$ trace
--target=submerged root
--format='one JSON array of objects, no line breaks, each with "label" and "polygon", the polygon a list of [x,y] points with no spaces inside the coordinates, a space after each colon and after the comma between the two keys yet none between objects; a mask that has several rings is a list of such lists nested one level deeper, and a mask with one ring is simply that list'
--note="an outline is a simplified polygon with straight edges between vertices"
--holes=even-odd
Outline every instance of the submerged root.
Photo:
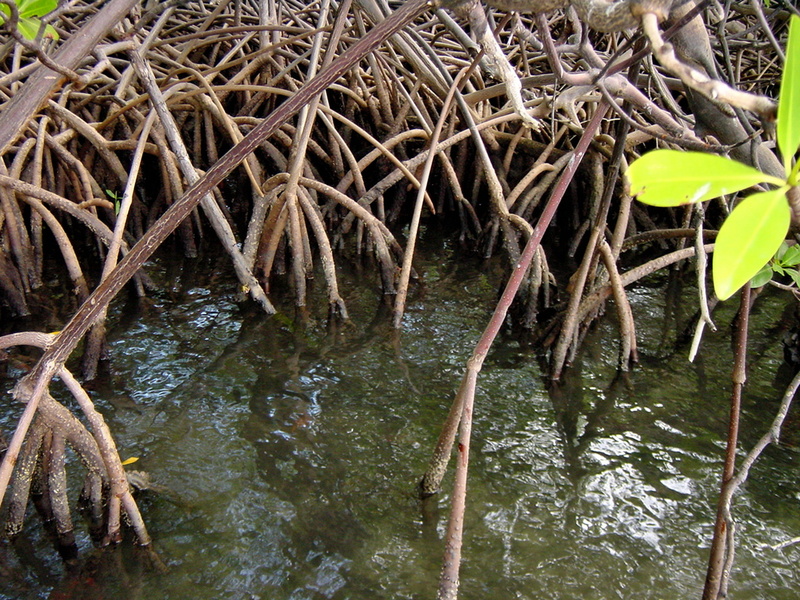
[{"label": "submerged root", "polygon": [[[37,412],[18,457],[8,497],[5,534],[13,537],[21,531],[28,502],[32,497],[45,522],[52,524],[60,551],[68,558],[76,553],[73,519],[68,496],[65,452],[67,445],[75,452],[86,470],[81,493],[81,503],[89,519],[89,530],[98,545],[118,542],[121,538],[121,517],[123,510],[141,545],[149,544],[150,540],[134,500],[113,440],[101,415],[97,412],[85,391],[66,369],[62,368],[59,374],[80,407],[91,428],[91,432],[68,409],[46,392],[40,401]],[[54,336],[45,334],[25,333],[0,337],[0,350],[19,345],[47,346]],[[14,391],[15,398],[26,403],[32,392],[32,374],[20,380]]]},{"label": "submerged root", "polygon": [[[643,241],[636,230],[685,229],[688,223],[657,223],[643,209],[633,209],[619,181],[627,159],[657,144],[720,152],[745,148],[750,155],[772,154],[746,119],[732,129],[726,120],[686,115],[681,96],[671,97],[674,83],[641,61],[645,50],[630,53],[624,35],[586,36],[570,13],[519,15],[503,22],[491,39],[484,10],[474,1],[473,31],[500,70],[501,87],[485,64],[466,75],[463,91],[453,92],[454,110],[444,109],[444,96],[475,59],[469,35],[449,16],[424,15],[359,62],[324,71],[338,57],[351,57],[352,39],[360,45],[384,18],[376,3],[305,4],[289,1],[269,3],[286,10],[262,11],[257,3],[154,3],[146,15],[128,14],[132,0],[113,0],[100,9],[82,2],[65,4],[62,25],[73,42],[58,49],[72,83],[56,89],[36,62],[43,50],[6,44],[0,47],[0,110],[0,311],[4,314],[29,315],[37,291],[55,270],[73,290],[72,304],[81,303],[95,284],[96,310],[86,302],[68,324],[70,351],[40,368],[50,376],[59,375],[84,413],[89,429],[44,389],[37,416],[21,449],[22,432],[10,446],[20,453],[9,498],[7,528],[12,535],[21,529],[28,501],[33,497],[68,555],[74,547],[73,515],[66,492],[66,448],[72,446],[87,470],[82,495],[100,544],[118,541],[126,519],[143,546],[150,541],[109,431],[81,385],[61,366],[92,322],[97,323],[85,346],[84,376],[93,377],[103,352],[103,314],[113,296],[173,230],[175,247],[191,258],[209,247],[222,247],[230,258],[241,291],[271,315],[275,276],[289,273],[296,307],[308,304],[307,281],[322,271],[330,317],[348,318],[335,263],[343,258],[373,261],[383,295],[398,295],[397,324],[412,270],[413,249],[422,210],[444,221],[456,214],[461,239],[488,257],[499,250],[515,266],[513,293],[502,298],[492,337],[500,330],[517,289],[522,290],[516,320],[532,331],[547,314],[554,379],[568,366],[583,336],[609,296],[616,300],[621,332],[621,367],[635,359],[635,330],[624,287],[656,269],[709,248],[675,250],[624,273],[617,264],[625,246]],[[468,426],[471,401],[459,398],[422,490],[428,495],[437,489],[459,425]],[[760,54],[742,50],[723,77],[752,72],[754,94],[775,84],[775,67],[767,78]],[[549,268],[558,254],[580,257],[575,271],[558,282]],[[52,337],[33,333],[0,339],[0,349],[19,343],[45,347]],[[28,404],[22,433],[36,406],[30,381],[21,381],[16,398]],[[320,70],[333,75],[306,97],[301,92]],[[410,17],[424,9],[424,0],[411,0],[397,9]],[[280,127],[275,115],[288,106],[300,114]],[[709,42],[703,25],[683,46]],[[538,244],[547,229],[548,250],[528,251],[530,239]],[[412,208],[408,191],[431,181]],[[537,87],[536,100],[524,104],[522,86]],[[660,43],[659,56],[670,62],[673,48]],[[143,296],[146,278],[140,272],[134,291]],[[90,33],[94,40],[79,53],[80,41]],[[610,107],[624,128],[605,118]],[[139,240],[130,260],[116,263]],[[576,169],[587,151],[591,166]],[[476,378],[482,357],[469,367]],[[212,246],[206,232],[209,223],[216,239]],[[422,174],[425,162],[441,167]],[[0,469],[7,482],[9,459]],[[558,291],[569,300],[557,307]],[[507,90],[513,108],[503,107]]]}]

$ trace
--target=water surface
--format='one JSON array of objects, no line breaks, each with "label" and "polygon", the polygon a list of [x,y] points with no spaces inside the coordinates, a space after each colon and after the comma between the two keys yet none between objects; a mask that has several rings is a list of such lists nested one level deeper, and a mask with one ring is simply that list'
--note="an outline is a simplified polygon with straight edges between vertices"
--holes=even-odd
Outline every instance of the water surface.
[{"label": "water surface", "polygon": [[[82,565],[67,574],[31,514],[23,539],[2,548],[3,598],[215,598],[316,599],[433,598],[442,554],[451,476],[442,495],[423,508],[413,494],[467,360],[494,306],[503,265],[465,259],[447,245],[435,243],[419,262],[422,283],[411,296],[402,334],[393,332],[371,269],[342,268],[342,289],[353,321],[330,328],[325,321],[324,290],[318,280],[307,319],[297,319],[292,304],[282,304],[283,316],[268,318],[236,300],[225,262],[207,259],[185,270],[162,261],[152,267],[167,289],[141,308],[121,301],[114,308],[108,377],[92,393],[115,435],[122,456],[141,458],[132,468],[146,470],[165,491],[142,493],[139,502],[166,572],[154,571],[129,544],[109,551],[94,551],[82,530]],[[680,335],[693,309],[693,295],[676,305],[666,301],[665,281],[656,279],[632,292],[643,361],[627,378],[616,375],[617,346],[613,310],[592,333],[562,387],[548,386],[534,353],[507,335],[496,344],[478,381],[461,588],[461,598],[634,599],[699,598],[705,573],[723,452],[729,390],[731,301],[716,316],[720,331],[707,337],[698,363],[689,365]],[[771,546],[800,535],[799,432],[794,417],[781,448],[769,450],[736,500],[737,552],[731,592],[736,599],[797,599],[799,544],[774,551]],[[788,379],[774,332],[781,308],[775,299],[757,305],[743,429],[744,446],[750,447],[768,426]]]}]

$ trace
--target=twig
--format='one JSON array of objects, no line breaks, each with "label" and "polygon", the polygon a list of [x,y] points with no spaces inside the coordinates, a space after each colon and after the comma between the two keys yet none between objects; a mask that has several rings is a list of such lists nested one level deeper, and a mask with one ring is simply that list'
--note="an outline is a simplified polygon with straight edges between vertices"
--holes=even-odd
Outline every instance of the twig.
[{"label": "twig", "polygon": [[759,115],[767,121],[773,121],[777,113],[777,106],[770,98],[737,90],[718,80],[713,79],[701,71],[679,61],[674,51],[672,44],[665,42],[661,35],[656,15],[652,13],[643,13],[642,18],[642,27],[650,42],[654,53],[662,65],[678,77],[688,87],[695,90],[713,101],[720,101],[732,106],[743,108]]}]

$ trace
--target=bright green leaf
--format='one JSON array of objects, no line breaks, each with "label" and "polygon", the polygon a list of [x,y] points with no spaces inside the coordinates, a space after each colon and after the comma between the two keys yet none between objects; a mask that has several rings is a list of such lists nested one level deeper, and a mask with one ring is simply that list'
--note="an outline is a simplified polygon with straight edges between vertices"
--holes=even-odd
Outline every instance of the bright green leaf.
[{"label": "bright green leaf", "polygon": [[58,4],[57,0],[18,0],[17,4],[20,17],[41,17],[55,10]]},{"label": "bright green leaf", "polygon": [[792,279],[795,285],[800,288],[800,272],[797,271],[799,270],[793,269],[789,269],[788,273]]},{"label": "bright green leaf", "polygon": [[[18,22],[18,29],[22,35],[31,40],[35,39],[42,21],[37,18],[21,18]],[[46,25],[43,34],[43,38],[59,39],[59,36],[56,30],[50,25]]]},{"label": "bright green leaf", "polygon": [[755,276],[766,263],[773,257],[787,233],[791,218],[790,209],[785,198],[785,188],[752,195],[742,201],[731,213],[723,224],[717,237],[714,251],[712,276],[716,294],[721,300],[725,300]]},{"label": "bright green leaf", "polygon": [[[39,17],[53,11],[57,6],[57,0],[18,0],[16,1],[19,18],[17,28],[22,35],[28,39],[35,39],[41,24]],[[59,35],[53,26],[47,24],[44,31],[44,37],[55,39],[59,39]],[[7,16],[10,15],[10,8],[3,3],[0,7],[0,24],[4,23]]]},{"label": "bright green leaf", "polygon": [[746,165],[717,155],[695,152],[685,152],[663,149],[647,153],[632,163],[627,172],[631,193],[644,203],[664,207],[672,207],[706,200],[742,190],[763,182],[768,182],[779,186],[784,184],[783,180],[772,177]]},{"label": "bright green leaf", "polygon": [[782,154],[787,178],[791,171],[792,161],[800,143],[800,17],[792,15],[786,52],[786,62],[784,66],[781,84],[777,117],[777,142]]},{"label": "bright green leaf", "polygon": [[765,285],[772,279],[773,275],[773,271],[770,265],[766,263],[750,281],[750,287],[755,288],[761,287]]},{"label": "bright green leaf", "polygon": [[59,40],[60,37],[57,31],[53,26],[48,24],[45,28],[43,36],[45,38],[56,40]]}]

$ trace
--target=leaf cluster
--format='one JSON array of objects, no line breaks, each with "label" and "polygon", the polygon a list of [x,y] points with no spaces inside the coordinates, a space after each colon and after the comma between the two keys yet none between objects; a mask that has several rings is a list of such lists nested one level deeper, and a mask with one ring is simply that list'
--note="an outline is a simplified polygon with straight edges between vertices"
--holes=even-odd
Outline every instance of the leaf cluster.
[{"label": "leaf cluster", "polygon": [[784,241],[770,262],[763,266],[759,272],[751,279],[750,284],[753,287],[760,287],[770,282],[776,274],[785,277],[789,277],[797,288],[800,289],[800,271],[796,268],[800,263],[800,245],[794,245],[790,246]]},{"label": "leaf cluster", "polygon": [[724,301],[754,277],[759,276],[754,285],[764,279],[767,265],[770,271],[791,276],[795,265],[800,264],[800,251],[788,247],[770,265],[766,264],[782,249],[791,221],[792,212],[787,195],[790,189],[797,186],[799,162],[795,161],[795,155],[800,144],[800,18],[792,16],[777,115],[777,143],[783,158],[785,179],[777,178],[725,157],[695,152],[683,152],[665,149],[650,152],[632,163],[627,173],[631,192],[641,202],[655,206],[674,207],[703,201],[744,190],[760,184],[771,184],[775,189],[758,192],[747,197],[736,206],[721,227],[715,245],[712,276],[716,295]]}]

